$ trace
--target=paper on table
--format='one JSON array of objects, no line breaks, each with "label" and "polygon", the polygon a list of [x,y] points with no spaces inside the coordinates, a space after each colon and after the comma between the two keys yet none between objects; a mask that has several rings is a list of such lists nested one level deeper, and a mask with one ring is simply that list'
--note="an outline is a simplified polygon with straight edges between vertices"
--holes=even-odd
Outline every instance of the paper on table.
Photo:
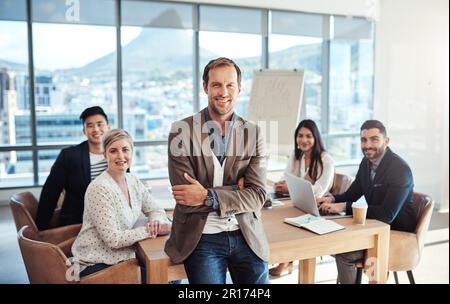
[{"label": "paper on table", "polygon": [[335,221],[327,220],[317,216],[306,214],[301,216],[293,218],[285,218],[283,222],[302,228],[304,228],[320,235],[340,230],[345,229],[345,227],[334,222]]}]

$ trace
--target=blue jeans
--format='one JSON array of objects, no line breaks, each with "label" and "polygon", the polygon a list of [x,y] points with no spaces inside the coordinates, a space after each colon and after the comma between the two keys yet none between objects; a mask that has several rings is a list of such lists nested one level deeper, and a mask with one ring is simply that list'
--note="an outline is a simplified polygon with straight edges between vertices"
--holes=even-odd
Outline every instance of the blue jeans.
[{"label": "blue jeans", "polygon": [[235,231],[218,233],[216,234],[203,234],[197,246],[191,255],[184,261],[184,265],[188,278],[190,284],[225,284],[227,267],[229,271],[234,284],[268,284],[268,263],[259,258],[249,247],[240,230]]}]

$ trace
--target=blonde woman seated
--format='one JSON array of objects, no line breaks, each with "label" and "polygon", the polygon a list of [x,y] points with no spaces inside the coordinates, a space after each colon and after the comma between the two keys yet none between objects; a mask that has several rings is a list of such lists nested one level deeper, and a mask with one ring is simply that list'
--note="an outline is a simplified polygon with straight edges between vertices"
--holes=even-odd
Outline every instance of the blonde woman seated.
[{"label": "blonde woman seated", "polygon": [[[300,122],[295,131],[295,148],[290,158],[285,172],[290,173],[305,179],[311,182],[315,197],[321,197],[331,189],[334,177],[334,165],[333,160],[330,155],[326,152],[317,126],[314,121],[308,119]],[[282,272],[287,268],[290,274],[293,269],[293,262],[281,263],[276,267],[269,270],[270,275],[275,276],[280,276]],[[275,192],[282,194],[288,194],[288,188],[285,180],[281,180],[275,184]]]},{"label": "blonde woman seated", "polygon": [[[120,262],[137,257],[132,245],[141,240],[170,232],[170,225],[164,210],[157,205],[144,185],[137,177],[127,172],[132,162],[133,146],[132,138],[126,131],[119,129],[113,129],[106,134],[103,140],[103,147],[108,166],[106,171],[101,174],[88,186],[85,196],[85,202],[82,228],[72,247],[73,259],[80,264],[80,277],[85,276],[101,270]],[[144,226],[133,228],[143,212],[148,218],[149,222]],[[141,266],[143,277],[141,281],[145,282],[145,272],[142,265]]]}]

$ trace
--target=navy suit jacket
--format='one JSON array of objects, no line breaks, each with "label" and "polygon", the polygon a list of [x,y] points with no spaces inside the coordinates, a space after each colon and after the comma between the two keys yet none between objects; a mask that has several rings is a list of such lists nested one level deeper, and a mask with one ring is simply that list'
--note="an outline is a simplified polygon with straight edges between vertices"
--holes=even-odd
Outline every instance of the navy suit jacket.
[{"label": "navy suit jacket", "polygon": [[413,178],[411,170],[407,163],[388,147],[384,156],[376,170],[375,178],[371,182],[369,166],[369,160],[365,158],[362,161],[354,181],[346,192],[335,196],[335,202],[346,202],[346,214],[352,214],[351,203],[357,201],[363,194],[368,205],[367,218],[376,219],[391,225],[391,229],[412,232],[414,232],[417,222],[413,207]]},{"label": "navy suit jacket", "polygon": [[46,229],[51,219],[59,197],[64,188],[65,191],[64,202],[61,210],[59,223],[61,226],[81,223],[84,209],[84,196],[87,188],[91,180],[90,171],[90,162],[88,141],[85,141],[80,144],[71,147],[65,148],[61,151],[52,167],[49,175],[43,187],[40,197],[38,206],[36,224],[40,230]]}]

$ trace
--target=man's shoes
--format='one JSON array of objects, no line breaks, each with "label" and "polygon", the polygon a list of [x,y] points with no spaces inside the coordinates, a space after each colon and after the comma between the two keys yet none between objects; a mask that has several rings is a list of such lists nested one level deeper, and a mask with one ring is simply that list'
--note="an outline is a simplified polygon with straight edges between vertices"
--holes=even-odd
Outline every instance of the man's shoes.
[{"label": "man's shoes", "polygon": [[291,274],[293,271],[293,261],[292,261],[285,263],[281,263],[277,266],[269,270],[269,274],[272,276],[281,276],[281,275],[286,269],[288,270],[288,274]]}]

